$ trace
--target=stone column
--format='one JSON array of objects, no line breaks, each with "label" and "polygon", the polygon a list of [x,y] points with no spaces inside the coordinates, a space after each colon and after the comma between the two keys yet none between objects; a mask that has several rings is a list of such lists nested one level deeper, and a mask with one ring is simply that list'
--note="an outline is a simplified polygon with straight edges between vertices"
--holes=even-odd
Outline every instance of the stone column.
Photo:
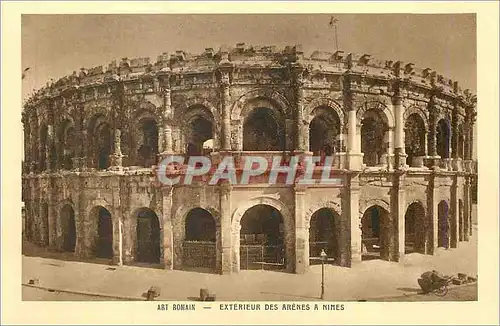
[{"label": "stone column", "polygon": [[465,161],[470,160],[470,154],[469,156],[470,150],[470,136],[469,129],[470,123],[466,117],[466,120],[464,124],[465,125],[464,132],[464,149],[463,158]]},{"label": "stone column", "polygon": [[47,171],[52,171],[56,170],[56,166],[57,162],[53,160],[55,159],[52,154],[52,148],[54,147],[55,137],[54,130],[54,126],[50,124],[47,127],[48,133],[48,137],[46,146],[47,166]]},{"label": "stone column", "polygon": [[230,103],[231,99],[230,94],[230,72],[232,69],[232,65],[224,65],[224,69],[220,68],[220,81],[221,99],[222,125],[222,149],[225,151],[231,151],[231,107]]},{"label": "stone column", "polygon": [[429,154],[428,147],[428,143],[429,135],[426,131],[424,134],[424,157],[428,156]]},{"label": "stone column", "polygon": [[119,129],[115,129],[114,132],[114,152],[110,157],[111,164],[109,169],[112,170],[121,171],[123,168],[122,164],[123,156],[121,150],[121,130]]},{"label": "stone column", "polygon": [[344,152],[344,146],[345,148],[344,140],[343,128],[344,128],[341,124],[340,131],[340,132],[338,136],[337,152]]},{"label": "stone column", "polygon": [[297,185],[295,187],[295,272],[299,274],[303,274],[308,270],[309,264],[309,223],[306,219],[305,196],[305,188]]},{"label": "stone column", "polygon": [[347,145],[348,167],[351,170],[360,170],[362,165],[362,155],[360,151],[361,146],[360,145],[361,140],[360,137],[360,132],[361,126],[357,124],[356,110],[348,110],[348,140]]},{"label": "stone column", "polygon": [[172,202],[173,188],[171,187],[163,186],[162,191],[162,215],[163,223],[162,221],[163,244],[163,259],[164,269],[170,270],[174,270],[174,243],[173,236],[172,213]]},{"label": "stone column", "polygon": [[451,131],[450,129],[451,134],[450,141],[451,139],[450,154],[450,158],[455,159],[459,158],[458,157],[458,137],[459,133],[458,126],[459,128],[458,117],[458,108],[456,103],[453,108],[451,126]]},{"label": "stone column", "polygon": [[[84,171],[87,170],[88,164],[87,165],[86,149],[87,147],[87,150],[90,150],[89,145],[88,134],[84,127],[80,131],[81,138],[84,145],[86,146],[81,146],[79,149],[79,157],[76,162],[77,169],[80,171]],[[74,160],[74,164],[75,166],[75,162]]]},{"label": "stone column", "polygon": [[217,270],[223,275],[232,273],[233,259],[231,252],[232,247],[231,218],[231,185],[228,183],[224,183],[219,187],[220,201],[220,222],[217,228],[220,228],[220,232],[218,232],[217,245]]},{"label": "stone column", "polygon": [[407,156],[405,152],[404,131],[404,122],[403,115],[404,109],[402,103],[402,98],[398,93],[393,99],[393,105],[395,116],[395,136],[394,140],[395,166],[396,169],[400,169],[406,167],[406,160]]},{"label": "stone column", "polygon": [[393,128],[389,128],[387,132],[387,139],[386,144],[387,148],[386,153],[387,151],[387,168],[388,170],[392,170],[393,168],[392,160],[393,154],[393,147],[394,145],[393,140],[394,134],[394,130]]},{"label": "stone column", "polygon": [[429,109],[429,120],[428,143],[428,156],[426,164],[429,168],[439,166],[439,160],[435,157],[437,156],[436,137],[437,118],[437,114],[435,104],[435,95],[432,95],[428,105]]},{"label": "stone column", "polygon": [[160,155],[162,158],[173,153],[174,151],[173,141],[172,134],[172,116],[171,97],[171,93],[170,84],[168,83],[167,87],[164,91],[164,106],[163,121],[163,125],[160,129],[162,142],[162,151]]},{"label": "stone column", "polygon": [[45,146],[42,145],[42,142],[40,142],[40,151],[41,155],[44,155],[45,159],[45,168],[44,170],[50,173],[51,169],[51,160],[50,149],[52,141],[51,138],[52,134],[52,130],[51,125],[47,125],[47,136],[45,144]]},{"label": "stone column", "polygon": [[294,129],[296,129],[294,120],[292,119],[285,119],[285,149],[288,150],[293,150],[294,144],[293,146],[294,134]]},{"label": "stone column", "polygon": [[361,238],[361,223],[359,209],[359,199],[360,193],[359,178],[359,174],[351,174],[349,182],[349,208],[348,212],[350,220],[350,235],[351,261],[351,265],[357,262],[361,262],[361,249],[362,245]]},{"label": "stone column", "polygon": [[469,153],[470,160],[474,160],[474,127],[475,117],[475,113],[473,113],[471,119],[471,124],[469,129],[470,137],[470,147],[469,145],[470,155]]},{"label": "stone column", "polygon": [[305,115],[304,109],[304,92],[303,88],[304,82],[304,68],[297,66],[294,67],[293,76],[294,88],[296,100],[295,102],[296,108],[296,115],[295,142],[295,150],[301,152],[305,152],[309,151],[309,141],[306,142],[306,136],[308,139],[308,124],[307,119]]}]

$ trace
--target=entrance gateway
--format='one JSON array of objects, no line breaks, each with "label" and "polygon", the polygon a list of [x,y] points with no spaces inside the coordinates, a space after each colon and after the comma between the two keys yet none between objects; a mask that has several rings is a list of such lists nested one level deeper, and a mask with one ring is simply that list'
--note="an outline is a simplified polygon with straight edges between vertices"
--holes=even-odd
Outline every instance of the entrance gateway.
[{"label": "entrance gateway", "polygon": [[240,243],[240,269],[261,269],[265,270],[284,269],[285,267],[284,229],[283,218],[280,212],[275,208],[269,205],[259,204],[248,209],[244,214],[241,220]]}]

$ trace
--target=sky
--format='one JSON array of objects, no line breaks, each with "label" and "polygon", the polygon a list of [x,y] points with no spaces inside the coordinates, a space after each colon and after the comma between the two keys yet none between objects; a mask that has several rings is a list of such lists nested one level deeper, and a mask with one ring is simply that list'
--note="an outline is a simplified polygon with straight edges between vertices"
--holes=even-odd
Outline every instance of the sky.
[{"label": "sky", "polygon": [[[22,68],[30,68],[23,82],[22,96],[24,100],[34,89],[38,89],[52,78],[56,80],[83,67],[88,68],[100,65],[106,66],[114,59],[141,57],[149,56],[154,62],[159,54],[179,50],[200,54],[207,47],[218,49],[221,45],[234,45],[241,42],[254,45],[275,45],[279,46],[301,44],[306,55],[318,50],[335,52],[335,34],[329,23],[331,14],[257,14],[249,15],[236,14],[145,15],[132,15],[22,15]],[[458,81],[462,88],[476,91],[476,18],[474,14],[340,14],[334,16],[338,20],[337,29],[339,49],[345,52],[366,53],[383,60],[399,60],[412,63],[423,68],[430,68],[445,76]]]}]

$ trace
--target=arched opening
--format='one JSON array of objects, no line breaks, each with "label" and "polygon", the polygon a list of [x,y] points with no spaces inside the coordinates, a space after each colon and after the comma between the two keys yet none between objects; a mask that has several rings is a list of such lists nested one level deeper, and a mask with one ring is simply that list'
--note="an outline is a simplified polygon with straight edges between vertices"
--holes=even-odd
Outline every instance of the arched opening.
[{"label": "arched opening", "polygon": [[205,154],[205,152],[209,153],[213,151],[214,149],[214,139],[209,139],[204,142],[203,143],[202,148],[203,146],[203,151]]},{"label": "arched opening", "polygon": [[60,214],[61,225],[62,229],[63,237],[62,249],[67,252],[74,252],[75,250],[77,237],[76,233],[76,229],[75,216],[74,211],[71,205],[67,204],[62,207]]},{"label": "arched opening", "polygon": [[113,230],[112,217],[110,212],[105,208],[101,206],[96,206],[92,211],[91,216],[97,224],[97,234],[95,250],[95,256],[99,258],[109,258],[109,259],[113,257]]},{"label": "arched opening", "polygon": [[281,151],[285,150],[285,146],[284,123],[277,113],[268,108],[259,107],[254,109],[245,120],[243,126],[243,151]]},{"label": "arched opening", "polygon": [[449,204],[445,201],[441,201],[438,205],[438,247],[449,248],[450,242],[450,236],[449,231],[450,227]]},{"label": "arched opening", "polygon": [[450,157],[450,142],[451,134],[450,125],[449,121],[445,119],[438,120],[436,131],[436,143],[437,153],[441,158],[445,159]]},{"label": "arched opening", "polygon": [[314,213],[311,218],[309,232],[309,245],[310,265],[321,263],[320,254],[322,250],[324,250],[329,260],[334,260],[337,264],[340,260],[340,253],[338,240],[340,235],[338,223],[339,221],[339,216],[332,210],[328,208],[321,208]]},{"label": "arched opening", "polygon": [[158,127],[156,121],[152,118],[144,118],[139,121],[139,138],[137,141],[138,146],[137,153],[138,161],[139,161],[137,165],[145,167],[151,166],[156,164],[158,151]]},{"label": "arched opening", "polygon": [[73,167],[73,163],[72,158],[76,157],[75,156],[76,142],[76,133],[75,129],[70,121],[66,120],[63,123],[63,124],[59,133],[59,148],[61,155],[60,154],[61,162],[61,167],[66,170],[71,170]]},{"label": "arched opening", "polygon": [[110,163],[109,161],[109,157],[111,153],[112,149],[111,134],[111,129],[108,123],[102,122],[96,127],[95,138],[96,142],[97,158],[97,169],[107,169]]},{"label": "arched opening", "polygon": [[136,218],[137,222],[136,226],[137,242],[137,254],[136,258],[138,262],[155,263],[159,263],[161,255],[160,242],[160,226],[158,217],[155,212],[148,208],[142,208],[137,211]]},{"label": "arched opening", "polygon": [[363,163],[369,166],[375,166],[386,163],[383,160],[383,155],[387,153],[388,144],[385,140],[385,134],[388,130],[388,127],[382,114],[378,109],[372,109],[365,112],[364,117],[361,123],[361,150],[364,155],[363,158]]},{"label": "arched opening", "polygon": [[462,199],[459,199],[459,237],[459,241],[464,241],[465,239],[464,233],[465,231],[464,214],[463,207],[463,203]]},{"label": "arched opening", "polygon": [[189,120],[187,125],[186,136],[186,152],[188,156],[204,155],[211,151],[204,146],[207,141],[212,139],[212,149],[213,147],[214,127],[212,121],[201,115],[196,115]]},{"label": "arched opening", "polygon": [[338,137],[340,133],[340,121],[337,114],[327,107],[318,107],[313,111],[314,117],[311,121],[309,127],[309,149],[314,155],[321,156],[329,156],[334,154],[338,149],[337,147]]},{"label": "arched opening", "polygon": [[367,209],[363,215],[362,220],[362,260],[380,259],[387,260],[389,259],[389,238],[388,211],[378,205],[374,205]]},{"label": "arched opening", "polygon": [[407,155],[407,164],[410,166],[418,166],[416,159],[422,157],[426,155],[425,150],[425,135],[426,131],[424,122],[421,116],[416,113],[412,113],[406,120],[404,134],[405,132],[405,151]]},{"label": "arched opening", "polygon": [[48,208],[48,204],[46,203],[42,203],[41,212],[42,224],[43,236],[41,240],[42,242],[42,246],[48,246],[49,244],[49,233],[50,235],[49,228],[49,221]]},{"label": "arched opening", "polygon": [[248,209],[243,215],[241,219],[240,244],[240,269],[281,269],[286,267],[285,259],[284,234],[284,227],[283,218],[280,212],[275,208],[269,205],[259,204]]},{"label": "arched opening", "polygon": [[405,253],[411,253],[416,252],[421,253],[425,253],[426,241],[425,217],[426,218],[425,210],[421,203],[417,202],[413,202],[407,209],[405,216]]},{"label": "arched opening", "polygon": [[48,128],[46,125],[42,125],[40,129],[40,151],[39,156],[40,162],[39,160],[40,167],[40,171],[45,171],[47,168],[47,163],[48,159],[47,155],[48,135]]},{"label": "arched opening", "polygon": [[187,214],[185,222],[185,239],[183,245],[183,263],[185,267],[193,267],[206,268],[214,270],[216,266],[216,225],[215,220],[212,214],[206,210],[201,208],[194,208]]}]

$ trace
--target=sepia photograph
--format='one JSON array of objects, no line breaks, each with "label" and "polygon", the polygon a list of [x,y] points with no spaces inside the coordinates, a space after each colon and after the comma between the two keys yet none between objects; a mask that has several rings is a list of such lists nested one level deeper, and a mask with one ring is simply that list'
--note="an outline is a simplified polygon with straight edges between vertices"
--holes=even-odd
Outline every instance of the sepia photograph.
[{"label": "sepia photograph", "polygon": [[479,267],[479,242],[491,226],[478,221],[478,181],[483,160],[478,159],[478,112],[495,109],[478,105],[478,14],[473,11],[437,13],[356,13],[357,5],[350,12],[286,13],[97,13],[21,13],[20,18],[20,109],[13,113],[20,122],[20,139],[10,139],[18,148],[20,218],[19,289],[21,302],[80,302],[79,308],[100,301],[148,302],[150,313],[184,313],[228,312],[335,313],[364,308],[362,302],[397,302],[402,303],[450,301],[478,304],[479,282],[488,282]]}]

